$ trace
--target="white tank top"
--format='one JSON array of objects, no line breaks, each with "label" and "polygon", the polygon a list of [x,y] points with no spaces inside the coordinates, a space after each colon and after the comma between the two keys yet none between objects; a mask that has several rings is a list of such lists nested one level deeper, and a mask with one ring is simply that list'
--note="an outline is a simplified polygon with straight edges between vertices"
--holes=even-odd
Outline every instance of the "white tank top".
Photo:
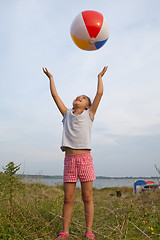
[{"label": "white tank top", "polygon": [[73,114],[73,110],[69,109],[66,112],[62,121],[63,123],[63,130],[62,141],[61,150],[64,151],[66,147],[69,147],[73,149],[87,149],[91,150],[91,145],[90,147],[91,139],[91,129],[93,120],[90,115],[90,111],[88,110],[84,110],[81,114],[77,115],[75,115]]}]

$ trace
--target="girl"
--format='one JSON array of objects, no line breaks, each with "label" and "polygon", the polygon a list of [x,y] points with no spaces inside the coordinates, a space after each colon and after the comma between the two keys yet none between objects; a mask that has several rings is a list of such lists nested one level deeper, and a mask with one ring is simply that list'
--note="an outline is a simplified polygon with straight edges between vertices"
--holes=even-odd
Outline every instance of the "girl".
[{"label": "girl", "polygon": [[73,106],[72,110],[67,108],[57,93],[52,74],[46,69],[48,68],[43,68],[44,73],[46,74],[50,81],[50,88],[52,96],[59,110],[63,116],[63,132],[61,150],[65,151],[64,170],[64,193],[63,216],[63,232],[60,232],[58,237],[55,239],[68,239],[70,222],[71,218],[76,185],[78,178],[80,179],[82,192],[82,198],[84,203],[84,207],[86,226],[85,238],[90,239],[95,239],[95,236],[92,232],[92,224],[93,222],[94,210],[92,192],[92,184],[95,176],[92,157],[90,152],[91,150],[90,146],[91,130],[92,123],[97,109],[100,101],[103,94],[103,85],[102,78],[106,71],[108,67],[104,67],[102,71],[98,75],[98,82],[96,95],[92,104],[88,96],[82,95],[78,96],[73,102]]}]

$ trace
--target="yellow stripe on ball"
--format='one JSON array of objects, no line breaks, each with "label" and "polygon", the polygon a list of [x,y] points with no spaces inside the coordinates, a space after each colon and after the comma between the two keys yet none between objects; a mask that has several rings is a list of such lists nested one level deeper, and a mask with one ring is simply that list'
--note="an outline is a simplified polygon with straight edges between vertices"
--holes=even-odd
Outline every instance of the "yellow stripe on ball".
[{"label": "yellow stripe on ball", "polygon": [[88,41],[80,39],[76,37],[71,33],[72,40],[74,41],[74,42],[79,48],[84,50],[89,47],[90,43]]}]

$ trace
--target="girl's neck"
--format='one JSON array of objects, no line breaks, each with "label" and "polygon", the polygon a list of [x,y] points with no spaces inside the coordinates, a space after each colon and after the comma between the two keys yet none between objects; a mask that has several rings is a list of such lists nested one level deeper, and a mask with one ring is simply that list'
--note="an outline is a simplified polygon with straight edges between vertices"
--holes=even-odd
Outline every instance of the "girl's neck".
[{"label": "girl's neck", "polygon": [[81,109],[77,108],[78,109],[73,109],[73,113],[74,115],[78,115],[82,113],[85,109]]}]

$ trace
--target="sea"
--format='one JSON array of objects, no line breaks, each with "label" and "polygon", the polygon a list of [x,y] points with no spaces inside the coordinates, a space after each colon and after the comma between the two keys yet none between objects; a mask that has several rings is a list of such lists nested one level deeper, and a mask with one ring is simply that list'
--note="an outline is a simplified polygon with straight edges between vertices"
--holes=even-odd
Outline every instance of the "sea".
[{"label": "sea", "polygon": [[[133,187],[135,181],[140,180],[148,181],[152,181],[157,184],[160,182],[160,178],[158,177],[104,177],[98,176],[93,182],[93,187],[99,189],[111,187]],[[63,177],[61,176],[57,176],[31,175],[20,175],[24,182],[28,182],[32,183],[36,182],[44,184],[50,186],[62,185],[63,183]],[[76,187],[80,187],[81,186],[79,180],[76,185]]]}]

